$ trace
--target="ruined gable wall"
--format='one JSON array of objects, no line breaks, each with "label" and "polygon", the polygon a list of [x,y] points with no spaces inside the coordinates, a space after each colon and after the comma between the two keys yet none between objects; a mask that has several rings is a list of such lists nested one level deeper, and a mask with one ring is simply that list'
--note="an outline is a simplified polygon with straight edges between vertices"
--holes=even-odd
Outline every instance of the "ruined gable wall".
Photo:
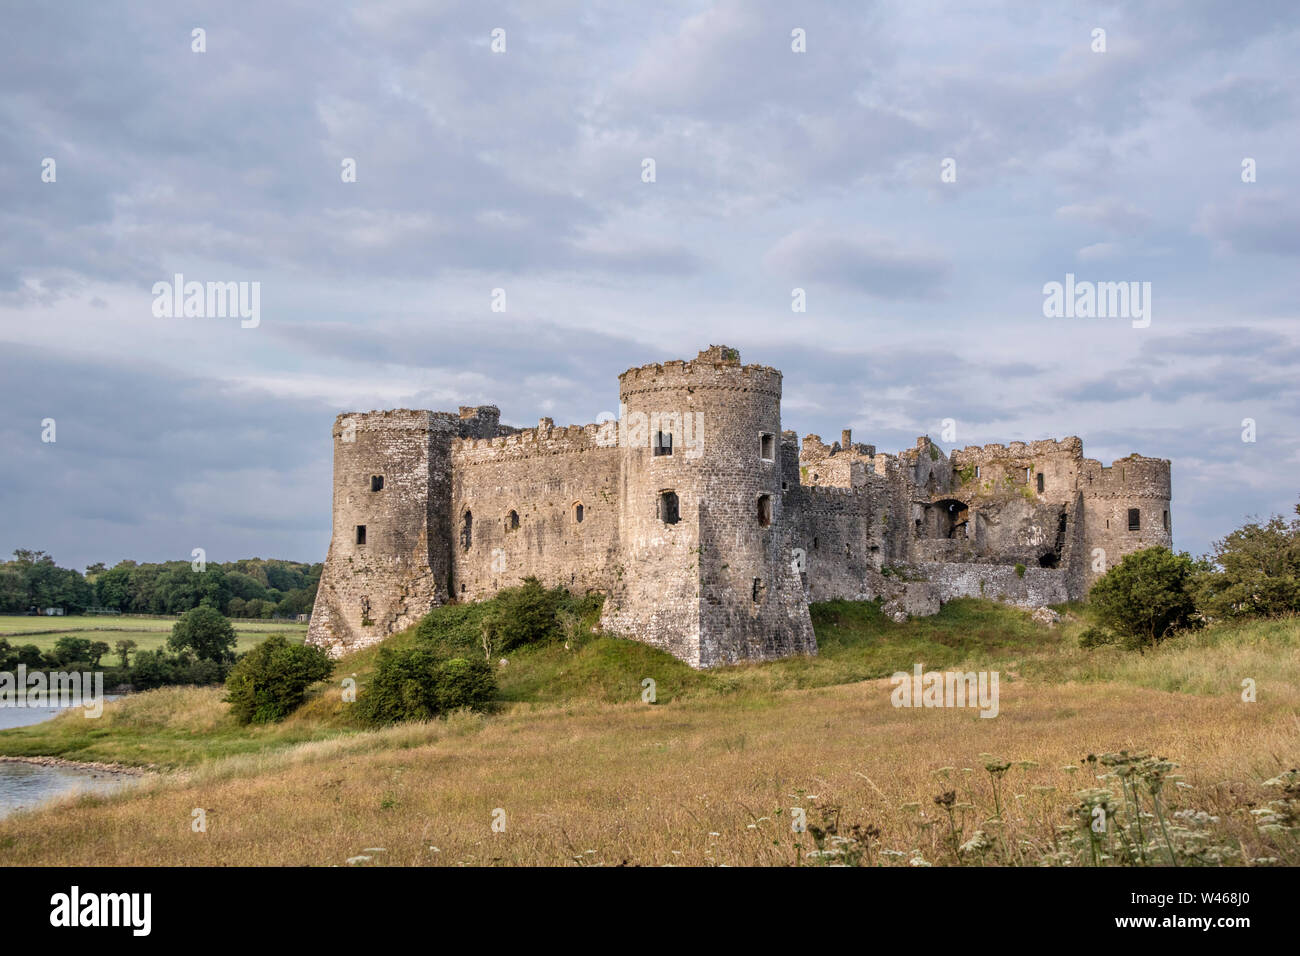
[{"label": "ruined gable wall", "polygon": [[[609,590],[617,567],[618,549],[619,451],[599,425],[555,427],[546,419],[538,427],[491,439],[468,438],[455,441],[452,450],[452,587],[457,600],[479,600],[533,576],[549,587],[562,586],[578,594]],[[471,515],[469,548],[463,538],[466,512]],[[518,528],[513,528],[509,513],[518,515]],[[582,521],[577,518],[577,505],[582,506]]]},{"label": "ruined gable wall", "polygon": [[[1083,462],[1081,439],[1072,436],[1059,441],[1050,440],[971,446],[953,450],[951,457],[959,489],[966,497],[979,496],[994,497],[1017,494],[1030,495],[1054,502],[1064,502],[1072,499],[1079,486],[1079,474]],[[1044,477],[1044,491],[1037,491],[1037,476],[1040,472]]]}]

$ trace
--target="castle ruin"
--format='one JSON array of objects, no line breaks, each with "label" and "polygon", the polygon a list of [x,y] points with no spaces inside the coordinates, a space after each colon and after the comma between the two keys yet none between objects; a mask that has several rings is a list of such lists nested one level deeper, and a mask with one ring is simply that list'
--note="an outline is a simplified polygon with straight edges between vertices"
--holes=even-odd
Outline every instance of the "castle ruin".
[{"label": "castle ruin", "polygon": [[808,603],[835,599],[881,599],[892,617],[931,613],[956,596],[984,596],[1031,607],[1082,598],[1096,578],[1132,550],[1171,543],[1170,462],[1134,454],[1106,466],[1084,457],[1080,438],[965,447],[946,455],[926,437],[896,456],[854,441],[847,429],[834,444],[780,428],[781,372],[768,366],[741,364],[737,350],[713,345],[695,359],[634,367],[621,374],[619,419],[563,428],[544,417],[535,429],[502,425],[495,406],[462,407],[458,413],[400,410],[339,415],[334,426],[333,533],[307,639],[337,655],[377,643],[442,603],[483,599],[532,575],[548,586],[605,594],[602,629],[661,648],[697,668],[817,652]]}]

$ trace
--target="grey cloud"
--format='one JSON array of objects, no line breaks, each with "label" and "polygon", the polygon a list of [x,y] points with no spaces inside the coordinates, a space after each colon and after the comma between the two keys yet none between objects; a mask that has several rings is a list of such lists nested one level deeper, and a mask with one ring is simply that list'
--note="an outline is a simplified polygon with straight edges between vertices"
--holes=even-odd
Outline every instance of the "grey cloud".
[{"label": "grey cloud", "polygon": [[853,237],[838,235],[824,227],[813,226],[799,229],[782,238],[767,253],[764,260],[768,268],[780,271],[796,284],[821,280],[886,299],[930,299],[940,297],[951,266],[941,254],[901,248],[891,241],[875,237]]}]

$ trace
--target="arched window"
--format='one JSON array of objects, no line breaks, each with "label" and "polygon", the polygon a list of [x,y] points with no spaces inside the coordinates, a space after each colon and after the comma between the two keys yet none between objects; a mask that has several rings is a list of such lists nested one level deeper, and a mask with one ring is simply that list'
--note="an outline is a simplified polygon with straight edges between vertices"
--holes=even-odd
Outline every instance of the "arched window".
[{"label": "arched window", "polygon": [[584,507],[582,503],[578,501],[573,508],[573,512],[575,523],[582,523],[584,519]]}]

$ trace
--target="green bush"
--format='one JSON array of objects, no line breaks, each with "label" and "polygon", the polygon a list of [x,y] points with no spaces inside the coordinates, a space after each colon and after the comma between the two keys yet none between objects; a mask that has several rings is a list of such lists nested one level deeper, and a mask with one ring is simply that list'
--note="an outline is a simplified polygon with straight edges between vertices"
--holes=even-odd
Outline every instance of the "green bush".
[{"label": "green bush", "polygon": [[168,647],[175,651],[191,650],[197,658],[220,663],[228,663],[234,661],[234,650],[237,638],[234,630],[229,621],[218,611],[208,606],[199,606],[185,612],[175,625],[168,639]]},{"label": "green bush", "polygon": [[1111,632],[1101,628],[1089,627],[1079,637],[1079,646],[1084,649],[1091,649],[1096,647],[1120,643],[1120,639]]},{"label": "green bush", "polygon": [[304,702],[307,686],[331,676],[334,665],[325,652],[314,646],[291,644],[281,635],[272,635],[240,659],[231,671],[226,681],[227,697],[233,716],[242,724],[271,722],[281,720]]},{"label": "green bush", "polygon": [[495,697],[497,689],[494,671],[489,663],[479,659],[452,658],[443,663],[438,671],[436,697],[439,710],[445,712],[464,707],[480,710],[487,709]]},{"label": "green bush", "polygon": [[72,636],[64,636],[57,639],[52,652],[47,655],[49,662],[55,666],[65,668],[73,662],[90,661],[92,643],[89,639]]},{"label": "green bush", "polygon": [[207,685],[221,683],[229,671],[229,665],[223,662],[200,659],[187,649],[176,655],[163,650],[138,652],[129,671],[122,671],[121,676],[129,682],[134,690],[144,690],[173,685]]},{"label": "green bush", "polygon": [[484,711],[490,707],[496,693],[495,676],[491,666],[482,659],[444,658],[426,643],[402,649],[380,648],[374,674],[358,699],[359,713],[365,721],[375,724],[428,720],[462,706]]},{"label": "green bush", "polygon": [[494,600],[495,610],[486,621],[491,630],[494,652],[506,652],[520,646],[555,642],[563,636],[556,614],[571,600],[564,588],[546,589],[535,577],[528,577],[521,586],[501,590]]},{"label": "green bush", "polygon": [[1286,520],[1276,515],[1264,524],[1250,523],[1215,543],[1213,555],[1201,566],[1194,587],[1197,606],[1204,613],[1215,618],[1234,619],[1261,616],[1272,616],[1300,612],[1300,519]]},{"label": "green bush", "polygon": [[1093,586],[1089,598],[1101,626],[1114,632],[1125,646],[1140,650],[1157,645],[1178,630],[1194,626],[1199,623],[1190,589],[1194,566],[1189,554],[1174,554],[1164,547],[1154,547],[1127,554],[1120,564],[1110,569]]},{"label": "green bush", "polygon": [[482,636],[484,623],[496,613],[495,601],[473,603],[444,605],[435,609],[421,619],[416,628],[416,639],[420,642],[454,654],[467,653],[471,656],[482,655]]}]

